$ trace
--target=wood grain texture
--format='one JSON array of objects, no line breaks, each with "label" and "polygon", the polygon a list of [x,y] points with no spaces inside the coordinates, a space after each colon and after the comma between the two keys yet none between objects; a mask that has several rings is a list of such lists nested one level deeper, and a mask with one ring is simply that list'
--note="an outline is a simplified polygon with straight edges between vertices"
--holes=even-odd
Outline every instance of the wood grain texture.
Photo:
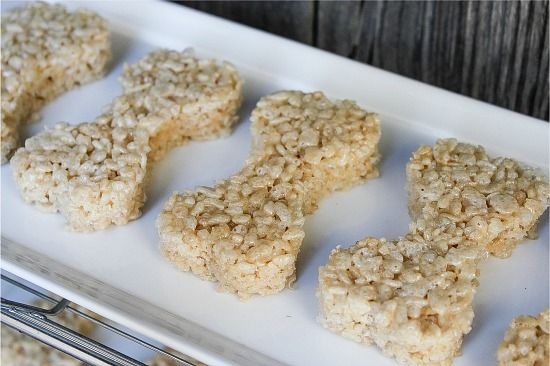
[{"label": "wood grain texture", "polygon": [[184,1],[183,4],[302,42],[437,86],[545,120],[549,119],[549,67],[548,0],[538,1],[303,1],[299,2],[273,1]]},{"label": "wood grain texture", "polygon": [[184,5],[251,26],[260,29],[308,44],[314,43],[314,13],[315,3],[307,1],[181,1],[180,4]]}]

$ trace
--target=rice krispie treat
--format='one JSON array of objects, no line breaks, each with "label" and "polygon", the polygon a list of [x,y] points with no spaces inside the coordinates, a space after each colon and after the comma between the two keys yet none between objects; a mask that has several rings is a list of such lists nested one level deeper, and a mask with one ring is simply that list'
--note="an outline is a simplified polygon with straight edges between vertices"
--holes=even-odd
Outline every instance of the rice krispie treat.
[{"label": "rice krispie treat", "polygon": [[78,10],[69,13],[64,6],[35,2],[2,14],[1,31],[1,92],[2,96],[1,107],[1,164],[5,163],[19,145],[19,129],[22,124],[29,122],[42,106],[62,93],[103,76],[106,64],[110,56],[110,40],[106,22],[95,13],[87,10]]},{"label": "rice krispie treat", "polygon": [[407,365],[451,365],[460,348],[463,336],[470,331],[473,317],[472,302],[478,283],[478,263],[489,253],[503,257],[508,256],[515,245],[535,230],[537,220],[548,206],[550,197],[548,182],[544,176],[535,170],[506,158],[489,159],[483,148],[448,139],[438,141],[434,147],[422,146],[414,154],[407,167],[410,212],[413,219],[409,233],[398,240],[367,238],[346,249],[338,247],[332,251],[328,262],[319,272],[320,321],[323,326],[350,339],[366,344],[376,343],[388,355]]},{"label": "rice krispie treat", "polygon": [[241,82],[235,68],[226,63],[219,63],[214,60],[199,60],[188,51],[182,52],[159,50],[147,55],[137,63],[125,66],[121,80],[124,94],[114,99],[103,114],[93,122],[74,125],[61,123],[27,140],[24,148],[20,148],[11,160],[15,180],[25,201],[51,212],[59,211],[66,219],[69,227],[77,231],[87,231],[103,229],[112,224],[122,225],[140,216],[145,199],[144,186],[153,161],[161,158],[169,148],[180,145],[189,139],[208,139],[228,135],[233,124],[237,119],[236,113],[241,103]]},{"label": "rice krispie treat", "polygon": [[497,358],[499,365],[504,366],[546,366],[550,364],[550,308],[539,314],[537,317],[527,316],[519,316],[512,321],[498,349]]},{"label": "rice krispie treat", "polygon": [[[83,365],[83,363],[75,358],[42,343],[7,326],[1,325],[1,362],[2,366],[72,366]],[[94,328],[94,324],[90,321],[68,311],[63,311],[53,318],[54,321],[72,330],[85,335],[89,335]],[[52,304],[46,301],[42,300],[36,303],[35,306],[43,308],[51,308]]]},{"label": "rice krispie treat", "polygon": [[242,299],[254,294],[266,295],[281,291],[295,280],[295,264],[304,234],[304,216],[312,213],[321,199],[332,191],[344,189],[377,175],[378,145],[380,130],[377,117],[364,111],[351,101],[331,101],[319,92],[308,94],[296,91],[285,91],[262,97],[252,114],[253,147],[250,156],[241,172],[211,187],[200,187],[193,192],[177,193],[170,198],[157,220],[162,254],[182,270],[191,271],[203,279],[218,281],[220,290],[236,292]]}]

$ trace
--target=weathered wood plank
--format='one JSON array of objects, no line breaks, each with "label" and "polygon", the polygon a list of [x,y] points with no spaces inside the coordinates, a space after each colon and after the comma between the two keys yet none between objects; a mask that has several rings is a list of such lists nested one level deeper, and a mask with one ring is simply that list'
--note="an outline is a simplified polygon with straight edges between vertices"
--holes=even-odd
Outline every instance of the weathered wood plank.
[{"label": "weathered wood plank", "polygon": [[[401,2],[364,2],[362,12],[362,25],[356,58],[360,61],[476,98],[540,118],[548,119],[548,1],[529,2],[509,1],[459,2],[455,1],[435,2],[413,1]],[[319,22],[319,30],[328,26]]]},{"label": "weathered wood plank", "polygon": [[538,74],[537,89],[534,110],[533,108],[532,114],[541,118],[545,116],[547,120],[549,116],[549,77],[550,73],[549,68],[550,62],[549,58],[550,54],[549,45],[549,15],[548,13],[549,9],[547,5],[545,8],[546,13],[544,31],[544,37],[542,49],[541,66]]},{"label": "weathered wood plank", "polygon": [[358,43],[361,27],[361,19],[363,3],[359,1],[320,1],[318,7],[317,17],[318,19],[316,32],[317,38],[316,46],[335,53],[348,57],[353,57]]},{"label": "weathered wood plank", "polygon": [[[518,91],[518,97],[516,101],[516,108],[522,111],[534,111],[542,106],[536,104],[538,99],[539,104],[541,97],[548,100],[548,94],[537,97],[537,85],[546,84],[546,89],[548,92],[548,63],[542,64],[544,57],[543,53],[544,47],[545,35],[532,26],[528,28],[525,40],[523,42],[525,47],[522,53],[523,59],[523,67],[521,71],[519,84],[522,86]],[[542,29],[543,22],[548,22],[548,3],[536,2],[530,6],[527,24],[540,24]],[[546,50],[548,46],[546,37]]]},{"label": "weathered wood plank", "polygon": [[548,120],[549,110],[549,88],[548,1],[469,1],[301,1],[297,2],[259,1],[184,1],[183,4],[262,29],[391,71],[520,112]]},{"label": "weathered wood plank", "polygon": [[308,1],[182,1],[178,3],[242,23],[253,27],[261,29],[292,39],[308,44],[312,44],[314,40],[313,26],[314,24],[314,13],[315,3]]}]

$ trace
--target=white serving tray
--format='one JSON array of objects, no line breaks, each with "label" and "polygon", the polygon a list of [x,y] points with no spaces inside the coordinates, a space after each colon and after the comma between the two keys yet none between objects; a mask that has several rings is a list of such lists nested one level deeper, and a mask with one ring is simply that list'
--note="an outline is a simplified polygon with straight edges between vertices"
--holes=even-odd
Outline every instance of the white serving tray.
[{"label": "white serving tray", "polygon": [[[237,66],[245,81],[245,103],[234,135],[222,140],[192,143],[174,150],[155,168],[143,217],[129,224],[90,234],[71,233],[65,230],[60,215],[43,213],[23,203],[14,185],[9,164],[1,168],[1,201],[2,267],[12,273],[67,298],[119,323],[212,365],[395,365],[375,347],[365,347],[324,330],[316,321],[318,305],[315,295],[318,267],[326,262],[330,250],[339,244],[347,246],[368,235],[394,238],[406,232],[409,220],[407,216],[404,167],[411,153],[421,144],[434,142],[436,138],[454,136],[466,141],[485,145],[491,153],[509,156],[548,170],[549,129],[547,123],[470,99],[303,45],[173,4],[156,2],[69,2],[68,8],[85,7],[95,10],[109,20],[113,35],[114,62],[107,78],[62,96],[44,109],[42,120],[28,129],[29,136],[60,120],[76,123],[91,120],[121,90],[116,80],[124,62],[135,61],[154,48],[195,48],[199,56],[210,56],[229,60]],[[383,156],[380,178],[346,192],[332,194],[306,222],[306,234],[298,264],[298,279],[293,289],[269,297],[256,297],[244,302],[231,295],[216,292],[215,285],[175,269],[160,256],[154,220],[172,191],[210,184],[239,170],[248,153],[250,136],[248,115],[256,102],[262,95],[281,89],[322,90],[331,97],[353,99],[365,108],[380,113],[383,134],[381,145]],[[538,313],[549,305],[549,259],[548,213],[540,224],[539,239],[520,246],[509,260],[490,259],[481,266],[481,285],[475,300],[475,318],[472,332],[464,339],[463,356],[456,359],[455,365],[490,365],[495,363],[495,352],[510,320],[516,315]],[[13,5],[2,2],[2,11]]]}]

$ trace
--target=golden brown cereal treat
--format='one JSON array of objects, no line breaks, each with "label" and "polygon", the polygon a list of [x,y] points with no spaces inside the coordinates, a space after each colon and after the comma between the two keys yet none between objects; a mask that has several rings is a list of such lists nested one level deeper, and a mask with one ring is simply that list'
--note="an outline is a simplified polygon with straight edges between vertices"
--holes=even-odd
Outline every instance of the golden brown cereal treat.
[{"label": "golden brown cereal treat", "polygon": [[497,358],[499,365],[504,366],[546,366],[550,364],[550,308],[539,314],[537,317],[527,316],[519,316],[512,321],[498,349]]},{"label": "golden brown cereal treat", "polygon": [[[175,360],[167,356],[160,354],[158,354],[151,360],[146,365],[153,366],[181,366],[183,363]],[[199,366],[205,366],[207,365],[190,357],[180,353],[171,349],[166,349],[166,351],[194,365]]]},{"label": "golden brown cereal treat", "polygon": [[1,110],[1,163],[5,163],[19,145],[19,129],[21,125],[30,121],[35,113],[45,104],[62,93],[103,76],[106,63],[110,57],[110,40],[106,22],[94,12],[83,10],[68,12],[64,6],[35,2],[2,14],[1,31],[1,91],[2,95]]},{"label": "golden brown cereal treat", "polygon": [[367,113],[351,101],[331,101],[319,92],[308,94],[295,91],[285,91],[262,97],[252,114],[253,145],[250,157],[241,172],[216,184],[213,188],[200,187],[193,192],[177,193],[170,198],[157,220],[162,254],[184,271],[191,271],[202,278],[218,281],[220,290],[235,292],[243,299],[253,294],[267,295],[281,291],[295,280],[295,263],[303,237],[304,216],[312,213],[321,199],[332,191],[344,189],[378,175],[376,164],[379,158],[377,146],[380,136],[379,122],[375,115]]},{"label": "golden brown cereal treat", "polygon": [[16,182],[26,202],[34,204],[47,211],[60,212],[66,219],[69,227],[77,231],[87,231],[103,229],[112,224],[122,225],[140,216],[145,199],[144,186],[152,162],[161,158],[170,147],[180,145],[189,139],[208,139],[228,135],[237,118],[236,114],[241,102],[241,82],[235,68],[226,63],[219,63],[214,60],[199,60],[189,52],[160,50],[151,53],[135,64],[125,66],[121,81],[123,88],[123,95],[115,99],[103,114],[93,122],[76,125],[61,123],[27,140],[24,148],[18,149],[11,162]]},{"label": "golden brown cereal treat", "polygon": [[548,206],[550,195],[547,179],[537,171],[509,159],[488,157],[483,148],[448,139],[438,141],[434,147],[423,146],[416,151],[407,166],[409,197],[409,209],[413,220],[408,234],[399,240],[367,238],[346,249],[338,247],[331,254],[327,265],[320,268],[318,296],[320,301],[320,320],[323,326],[346,337],[365,344],[376,343],[388,355],[407,365],[450,365],[459,351],[463,336],[470,331],[473,317],[472,302],[478,282],[478,263],[488,252],[500,256],[508,256],[515,245],[534,229],[538,219]]},{"label": "golden brown cereal treat", "polygon": [[[1,325],[1,366],[69,366],[84,365],[79,360],[42,343],[7,326]],[[94,328],[94,324],[90,321],[68,311],[64,311],[52,318],[52,320],[83,335],[89,335]],[[35,306],[47,309],[52,307],[51,303],[44,301],[38,301]]]}]

